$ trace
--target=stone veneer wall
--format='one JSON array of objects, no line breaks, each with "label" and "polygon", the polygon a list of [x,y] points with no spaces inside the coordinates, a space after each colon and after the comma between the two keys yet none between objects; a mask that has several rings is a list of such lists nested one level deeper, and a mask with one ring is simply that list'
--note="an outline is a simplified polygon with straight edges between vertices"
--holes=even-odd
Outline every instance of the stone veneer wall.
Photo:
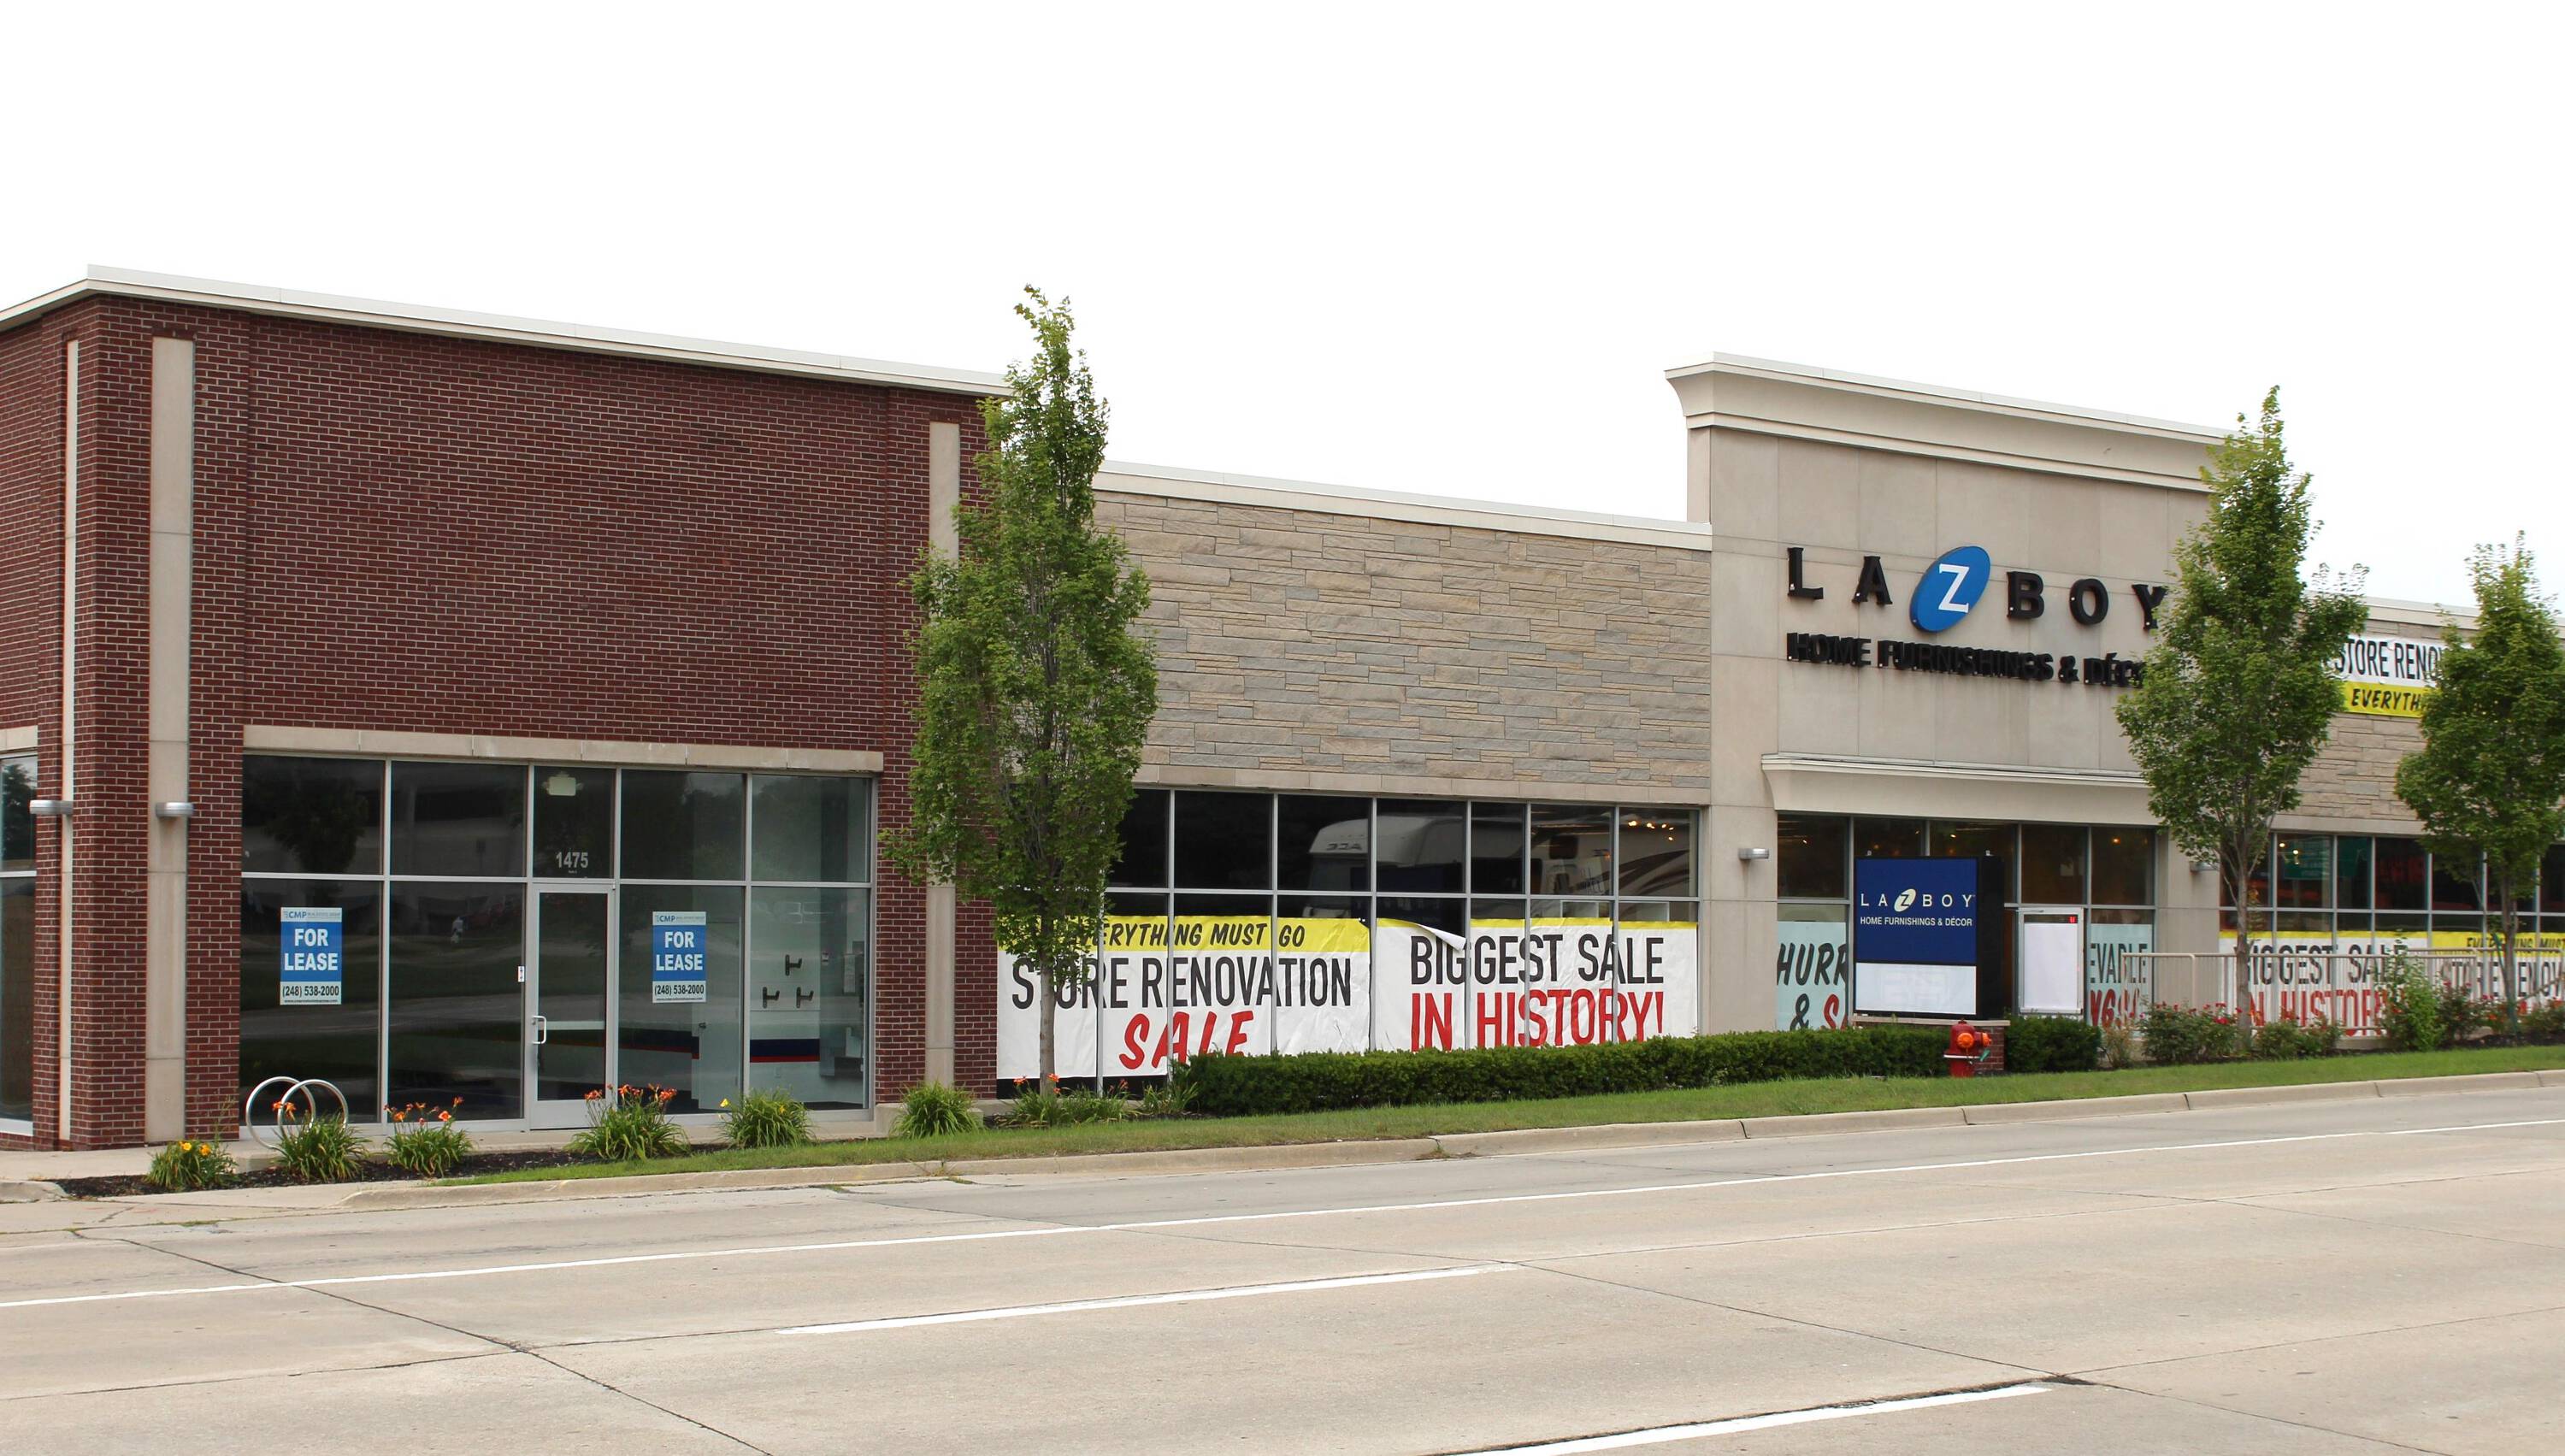
[{"label": "stone veneer wall", "polygon": [[1121,534],[1153,581],[1149,622],[1159,639],[1161,707],[1145,750],[1146,775],[1165,783],[1426,793],[1428,780],[1494,796],[1511,786],[1612,786],[1673,803],[1707,803],[1710,783],[1710,552],[1667,546],[1341,515],[1280,507],[1109,493],[1099,495],[1098,519]]},{"label": "stone veneer wall", "polygon": [[2407,718],[2338,713],[2331,720],[2330,738],[2301,781],[2301,804],[2290,820],[2354,821],[2372,825],[2390,821],[2413,832],[2419,828],[2407,807],[2395,796],[2394,783],[2399,761],[2422,746],[2419,722]]}]

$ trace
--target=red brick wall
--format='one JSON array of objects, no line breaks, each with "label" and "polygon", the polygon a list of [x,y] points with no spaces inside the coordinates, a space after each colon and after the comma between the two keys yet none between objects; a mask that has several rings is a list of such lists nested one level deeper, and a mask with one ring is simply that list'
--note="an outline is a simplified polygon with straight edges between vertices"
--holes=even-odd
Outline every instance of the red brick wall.
[{"label": "red brick wall", "polygon": [[[141,1137],[145,589],[150,339],[178,335],[197,342],[194,647],[188,954],[189,1123],[216,1132],[236,1121],[238,770],[244,724],[880,750],[882,827],[905,822],[911,607],[904,582],[925,546],[927,423],[961,422],[967,462],[982,446],[976,404],[968,397],[516,347],[121,300],[85,302],[4,337],[0,447],[10,514],[59,453],[59,425],[20,399],[19,353],[49,358],[59,416],[61,335],[84,339],[82,742],[76,1142],[125,1144]],[[877,1091],[891,1096],[923,1073],[922,895],[884,869],[877,913]],[[994,1078],[994,980],[985,917],[965,910],[958,1052],[965,1081],[985,1088]],[[50,629],[15,609],[0,636],[0,721],[41,723]],[[44,551],[37,520],[27,546],[14,531],[0,553]]]}]

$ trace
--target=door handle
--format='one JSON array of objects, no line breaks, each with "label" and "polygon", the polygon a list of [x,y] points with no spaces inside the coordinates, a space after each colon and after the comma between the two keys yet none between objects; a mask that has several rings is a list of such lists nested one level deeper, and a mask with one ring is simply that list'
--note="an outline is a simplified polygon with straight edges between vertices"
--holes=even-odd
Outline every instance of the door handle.
[{"label": "door handle", "polygon": [[533,1036],[533,1045],[539,1046],[548,1045],[548,1018],[540,1014],[536,1014],[531,1017]]}]

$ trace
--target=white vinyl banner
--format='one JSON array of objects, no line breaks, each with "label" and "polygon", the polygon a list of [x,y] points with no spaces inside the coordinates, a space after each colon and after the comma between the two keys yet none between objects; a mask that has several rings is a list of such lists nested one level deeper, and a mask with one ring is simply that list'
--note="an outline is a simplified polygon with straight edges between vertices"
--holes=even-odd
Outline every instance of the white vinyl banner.
[{"label": "white vinyl banner", "polygon": [[[1129,1077],[1161,1076],[1176,1059],[1208,1052],[1241,1054],[1588,1044],[1696,1034],[1698,1028],[1698,928],[1690,922],[1612,922],[1600,919],[1482,920],[1463,936],[1391,919],[1373,931],[1360,920],[1202,916],[1107,917],[1089,985],[1064,989],[1056,999],[1056,1072],[1064,1078]],[[999,1078],[1018,1081],[1039,1075],[1039,983],[1010,956],[999,956]]]},{"label": "white vinyl banner", "polygon": [[2136,1022],[2143,1015],[2151,993],[2144,963],[2125,960],[2128,954],[2152,952],[2154,944],[2154,925],[2095,923],[2089,926],[2085,952],[2085,1017],[2097,1027]]},{"label": "white vinyl banner", "polygon": [[[2503,987],[2499,936],[2448,931],[2389,931],[2332,937],[2283,934],[2276,939],[2256,933],[2246,948],[2247,1013],[2255,1026],[2285,1016],[2304,1023],[2327,1018],[2355,1037],[2383,1032],[2384,979],[2399,952],[2466,953],[2471,959],[2431,962],[2429,973],[2442,980],[2463,977],[2476,997],[2500,997]],[[2533,1009],[2565,995],[2565,936],[2523,935],[2519,958],[2522,999]],[[2221,934],[2221,950],[2233,954],[2238,946],[2232,931]]]},{"label": "white vinyl banner", "polygon": [[1779,925],[1779,947],[1776,969],[1775,1030],[1839,1028],[1848,1024],[1851,964],[1848,931],[1841,917],[1831,921],[1782,921]]}]

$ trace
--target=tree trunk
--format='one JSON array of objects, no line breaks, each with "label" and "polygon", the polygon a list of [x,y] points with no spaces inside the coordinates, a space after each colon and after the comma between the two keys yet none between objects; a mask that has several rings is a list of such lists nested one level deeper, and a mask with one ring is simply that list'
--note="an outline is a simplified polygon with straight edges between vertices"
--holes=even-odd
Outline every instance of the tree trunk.
[{"label": "tree trunk", "polygon": [[1040,1090],[1048,1092],[1056,1079],[1056,1006],[1053,976],[1047,967],[1040,973],[1039,992],[1041,1003],[1039,1062]]},{"label": "tree trunk", "polygon": [[2518,914],[2511,874],[2506,870],[2497,876],[2501,903],[2503,970],[2503,1027],[2507,1034],[2517,1034],[2517,1010],[2519,1002],[2518,975],[2516,945]]}]

